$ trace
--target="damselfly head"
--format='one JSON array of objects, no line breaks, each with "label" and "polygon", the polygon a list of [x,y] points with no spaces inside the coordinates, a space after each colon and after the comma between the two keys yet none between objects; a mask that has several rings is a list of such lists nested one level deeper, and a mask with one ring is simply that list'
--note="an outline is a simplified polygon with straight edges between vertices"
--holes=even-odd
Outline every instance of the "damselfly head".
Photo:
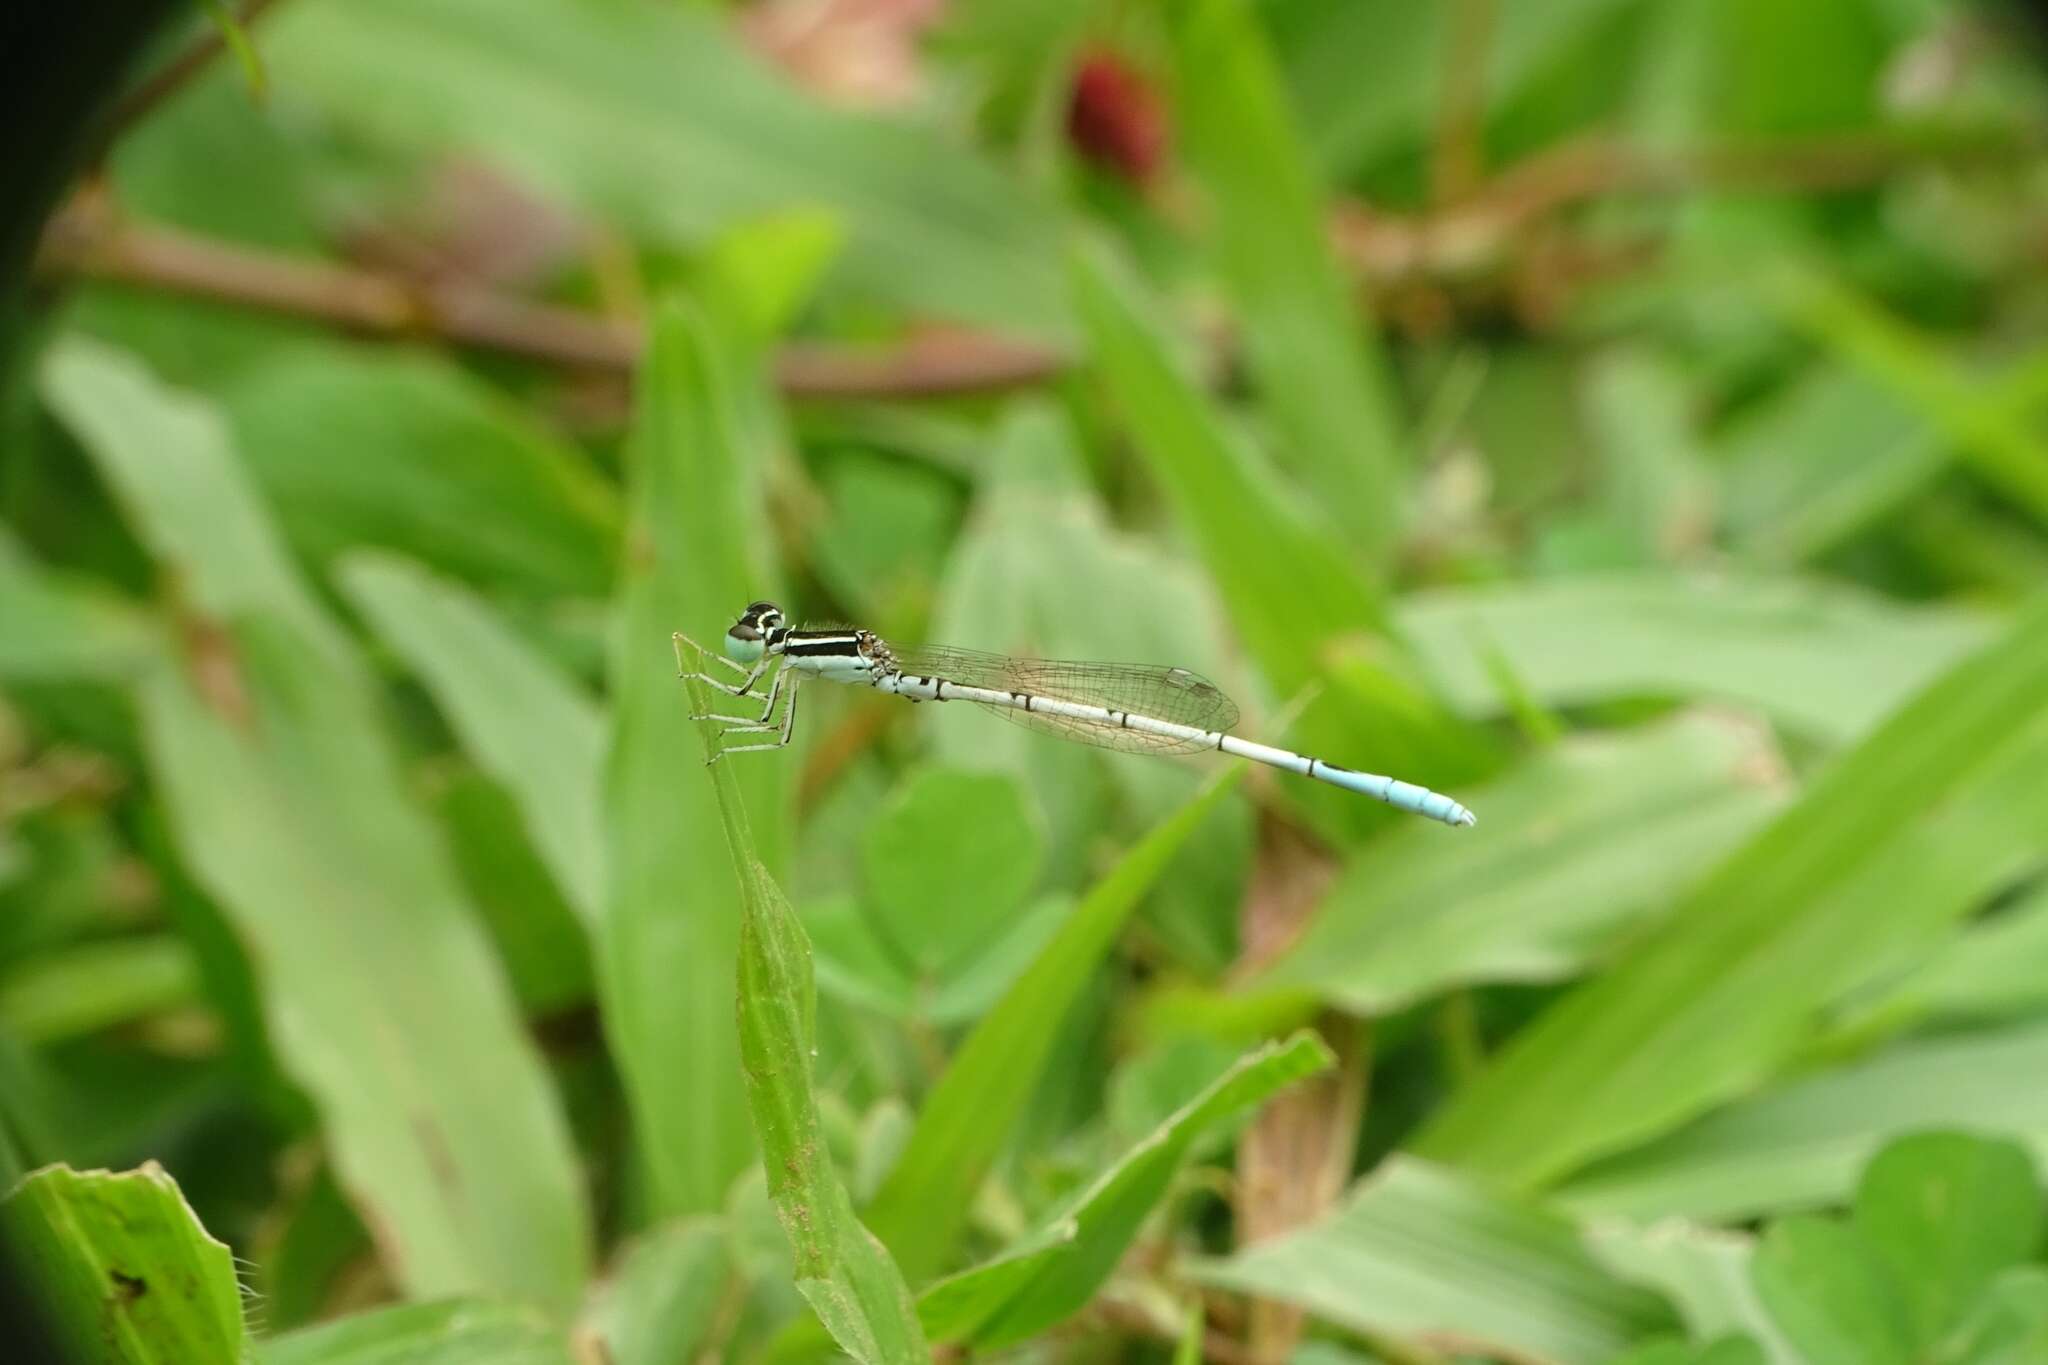
[{"label": "damselfly head", "polygon": [[760,659],[771,635],[784,629],[784,617],[774,604],[758,600],[748,606],[725,636],[726,655],[739,663],[751,663]]}]

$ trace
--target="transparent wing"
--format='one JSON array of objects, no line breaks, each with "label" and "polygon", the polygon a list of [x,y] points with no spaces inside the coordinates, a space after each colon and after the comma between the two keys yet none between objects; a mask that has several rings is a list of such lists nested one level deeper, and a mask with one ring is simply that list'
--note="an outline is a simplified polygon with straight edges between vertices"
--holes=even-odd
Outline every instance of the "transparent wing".
[{"label": "transparent wing", "polygon": [[[1227,695],[1206,679],[1186,669],[1156,665],[1025,659],[954,648],[930,646],[898,649],[891,646],[899,668],[910,675],[935,677],[967,686],[1023,693],[1143,715],[1210,732],[1228,731],[1238,722],[1239,710]],[[985,709],[1023,726],[1111,749],[1151,753],[1191,752],[1206,747],[1197,741],[1183,740],[1072,718],[983,704]]]}]

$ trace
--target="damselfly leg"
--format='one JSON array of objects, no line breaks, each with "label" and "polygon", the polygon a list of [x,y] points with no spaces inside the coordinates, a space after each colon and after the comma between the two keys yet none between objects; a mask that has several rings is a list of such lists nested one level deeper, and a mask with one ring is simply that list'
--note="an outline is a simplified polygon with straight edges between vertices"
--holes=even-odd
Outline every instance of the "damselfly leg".
[{"label": "damselfly leg", "polygon": [[[727,754],[785,748],[793,733],[796,691],[800,678],[786,667],[775,667],[759,715],[696,713],[690,719],[718,723],[718,747],[706,761],[711,764]],[[766,656],[751,669],[707,650],[680,632],[673,636],[681,676],[701,681],[733,697],[746,696],[779,659]],[[700,670],[690,670],[683,653],[686,644],[700,656],[712,659],[744,677],[737,685]],[[734,746],[725,742],[729,736],[746,734],[775,734],[774,740]],[[772,718],[778,701],[783,702],[783,714],[779,723]]]},{"label": "damselfly leg", "polygon": [[[784,676],[789,676],[788,686],[782,689],[783,715],[779,725],[770,722],[766,712],[760,721],[719,716],[702,717],[722,722],[717,752],[708,759],[707,764],[730,754],[786,748],[791,740],[796,712],[796,698],[800,676],[779,670],[775,683],[779,687]],[[752,733],[775,733],[775,739],[757,743],[734,745],[725,742],[728,736]]]}]

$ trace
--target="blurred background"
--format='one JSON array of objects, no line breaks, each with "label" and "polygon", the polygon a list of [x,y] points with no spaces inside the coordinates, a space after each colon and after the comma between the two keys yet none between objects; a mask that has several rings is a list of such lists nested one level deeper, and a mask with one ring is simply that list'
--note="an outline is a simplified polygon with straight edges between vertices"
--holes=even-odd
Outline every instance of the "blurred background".
[{"label": "blurred background", "polygon": [[[749,1123],[734,1012],[740,895],[668,633],[714,642],[750,599],[904,641],[1195,668],[1240,700],[1244,734],[1454,793],[1480,820],[1458,832],[1262,769],[1104,753],[971,712],[812,685],[788,751],[733,759],[756,841],[813,943],[817,1106],[831,1167],[905,1279],[933,1347],[1034,1358],[1698,1364],[2048,1360],[2037,1160],[2048,1140],[2048,122],[2042,35],[2025,7],[1958,0],[260,0],[65,17],[4,55],[16,83],[0,410],[0,1188],[49,1163],[135,1175],[29,1177],[0,1211],[107,1359],[789,1361],[822,1352]],[[196,1286],[173,1314],[138,1264]]]}]

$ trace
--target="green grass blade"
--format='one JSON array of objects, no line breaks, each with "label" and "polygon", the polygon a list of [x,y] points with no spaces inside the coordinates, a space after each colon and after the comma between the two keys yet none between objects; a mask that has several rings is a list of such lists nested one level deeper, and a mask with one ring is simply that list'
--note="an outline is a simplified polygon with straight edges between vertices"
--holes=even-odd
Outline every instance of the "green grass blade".
[{"label": "green grass blade", "polygon": [[1547,981],[1573,976],[1606,953],[1748,835],[1779,804],[1772,780],[1777,760],[1757,728],[1703,713],[1619,734],[1573,737],[1496,783],[1464,794],[1487,818],[1454,842],[1421,825],[1399,827],[1357,853],[1330,890],[1304,934],[1252,986],[1306,988],[1339,1007],[1366,1014],[1388,1013],[1451,987],[1494,981]]},{"label": "green grass blade", "polygon": [[1671,697],[1725,701],[1759,710],[1775,721],[1836,744],[1859,738],[1925,684],[1995,636],[1998,619],[1970,609],[1900,607],[1876,596],[1800,578],[1700,578],[1659,573],[1626,573],[1422,592],[1403,598],[1399,628],[1447,698],[1469,714],[1499,713],[1507,706],[1489,659],[1496,650],[1531,696],[1546,707],[1576,706],[1637,697]]},{"label": "green grass blade", "polygon": [[1550,1211],[1488,1193],[1449,1170],[1399,1157],[1365,1180],[1332,1215],[1310,1226],[1240,1252],[1227,1260],[1195,1262],[1186,1269],[1193,1280],[1298,1305],[1344,1328],[1416,1342],[1454,1340],[1478,1353],[1578,1365],[1601,1365],[1632,1340],[1668,1321],[1668,1312],[1654,1295],[1617,1281],[1601,1269],[1581,1244],[1577,1227]]},{"label": "green grass blade", "polygon": [[670,1365],[677,1361],[699,1359],[716,1343],[712,1340],[728,1297],[734,1292],[734,1263],[725,1221],[714,1217],[697,1217],[670,1222],[628,1243],[579,1325],[577,1339],[599,1349],[608,1365]]},{"label": "green grass blade", "polygon": [[[747,1098],[771,1198],[793,1254],[795,1284],[839,1346],[864,1365],[926,1365],[929,1355],[905,1278],[882,1244],[860,1221],[835,1167],[822,1127],[813,1085],[816,998],[809,941],[781,889],[759,861],[731,759],[712,763],[708,781],[741,890],[741,928],[738,953],[738,1045]],[[712,691],[692,677],[685,688],[694,712],[712,711]],[[716,751],[715,722],[700,723],[705,754]]]},{"label": "green grass blade", "polygon": [[1338,545],[1289,500],[1282,483],[1221,420],[1127,271],[1100,250],[1082,249],[1073,256],[1074,287],[1097,366],[1154,479],[1162,486],[1219,584],[1234,627],[1278,694],[1291,695],[1315,675],[1315,650],[1325,635],[1373,626],[1381,618],[1380,604]]},{"label": "green grass blade", "polygon": [[1788,563],[1815,560],[1910,506],[1951,464],[1950,446],[1931,423],[1891,389],[1843,362],[1821,367],[1741,421],[1723,441],[1723,513],[1728,535],[1751,561]]},{"label": "green grass blade", "polygon": [[547,1315],[525,1306],[485,1300],[456,1299],[375,1309],[284,1334],[262,1343],[257,1357],[261,1365],[569,1365],[575,1360],[561,1327]]},{"label": "green grass blade", "polygon": [[[767,453],[740,438],[735,422],[743,387],[762,378],[730,369],[728,341],[695,310],[671,305],[654,322],[629,457],[630,528],[613,662],[614,723],[607,770],[608,903],[598,961],[609,1038],[623,1070],[651,1183],[652,1212],[665,1216],[717,1210],[755,1152],[739,1072],[730,991],[739,938],[741,886],[725,847],[710,787],[698,779],[701,755],[686,694],[677,682],[672,632],[719,634],[746,602],[773,592],[762,566],[766,522],[755,491]],[[789,766],[788,755],[755,754],[739,761],[737,777],[758,820],[763,862],[780,866],[787,841]]]},{"label": "green grass blade", "polygon": [[11,962],[5,976],[0,978],[0,1027],[22,1041],[44,1043],[69,1039],[158,1012],[197,1003],[200,997],[200,974],[191,947],[173,935],[159,933],[80,942]]},{"label": "green grass blade", "polygon": [[617,491],[586,456],[486,383],[443,357],[328,343],[287,348],[237,378],[221,397],[247,464],[296,550],[323,567],[347,549],[379,546],[454,576],[536,596],[600,597],[608,592],[615,569],[622,516]]},{"label": "green grass blade", "polygon": [[1962,787],[2004,749],[2048,697],[2048,602],[2034,606],[2004,637],[1945,674],[1818,778],[1801,800],[1709,876],[1674,913],[1667,929],[1606,975],[1572,994],[1515,1039],[1492,1067],[1442,1109],[1421,1138],[1420,1150],[1522,1186],[1551,1181],[1587,1160],[1663,1131],[1768,1074],[1797,1042],[1803,1023],[1843,985],[1873,931],[1854,905],[1831,895],[1912,824]]},{"label": "green grass blade", "polygon": [[1190,1145],[1206,1131],[1261,1104],[1278,1090],[1332,1066],[1335,1057],[1315,1034],[1305,1031],[1249,1052],[1106,1170],[1043,1230],[997,1260],[934,1284],[920,1298],[919,1311],[934,1339],[967,1342],[991,1351],[1026,1340],[1081,1310],[1108,1277],[1166,1191]]},{"label": "green grass blade", "polygon": [[262,965],[263,1005],[282,1066],[316,1103],[338,1171],[402,1285],[417,1295],[488,1289],[564,1306],[577,1295],[588,1264],[590,1229],[564,1123],[538,1058],[431,819],[417,804],[375,706],[370,672],[295,573],[209,407],[161,387],[120,354],[75,345],[55,354],[45,385],[106,476],[142,539],[203,618],[191,624],[191,676],[165,660],[137,688],[145,751],[180,855]]},{"label": "green grass blade", "polygon": [[815,1028],[815,998],[808,945],[792,910],[764,869],[755,862],[744,904],[740,949],[739,1000],[740,1049],[750,1105],[773,1200],[794,1255],[797,1287],[841,1348],[866,1365],[894,1362],[922,1365],[929,1357],[906,1281],[882,1244],[859,1222],[822,1136],[811,1076]]},{"label": "green grass blade", "polygon": [[1794,1080],[1715,1113],[1645,1146],[1592,1165],[1556,1190],[1557,1203],[1590,1217],[1617,1216],[1646,1223],[1667,1216],[1736,1223],[1777,1212],[1845,1202],[1866,1162],[1891,1138],[1932,1127],[2009,1134],[2048,1161],[2048,1092],[2037,1081],[2048,1067],[2048,1025],[2033,1020],[1997,1030],[1903,1043],[1864,1061]]},{"label": "green grass blade", "polygon": [[1035,1088],[1066,1013],[1140,901],[1181,846],[1243,774],[1237,764],[1209,781],[1202,791],[1147,834],[1081,900],[1053,940],[966,1038],[925,1100],[903,1152],[868,1210],[869,1222],[915,1283],[938,1272],[953,1247],[975,1194]]},{"label": "green grass blade", "polygon": [[1356,562],[1383,570],[1394,548],[1404,497],[1397,405],[1380,357],[1331,250],[1324,206],[1307,151],[1296,131],[1278,71],[1251,5],[1242,0],[1197,0],[1176,7],[1172,22],[1176,119],[1192,167],[1204,188],[1220,264],[1242,328],[1249,368],[1274,419],[1286,464],[1295,470],[1344,536]]},{"label": "green grass blade", "polygon": [[2040,883],[2030,892],[1914,964],[1910,970],[1871,998],[1857,1001],[1840,1028],[1851,1037],[1872,1026],[1892,1028],[1927,1018],[1945,1023],[2013,1020],[2048,1012],[2048,883]]},{"label": "green grass blade", "polygon": [[259,617],[231,636],[250,710],[245,721],[231,717],[166,668],[143,685],[141,707],[152,771],[164,795],[174,836],[195,877],[222,905],[263,968],[265,1012],[284,1067],[316,1100],[336,1167],[391,1266],[410,1291],[422,1295],[471,1291],[522,1294],[560,1307],[575,1296],[588,1263],[590,1232],[568,1134],[538,1057],[431,823],[416,807],[365,696],[289,627]]},{"label": "green grass blade", "polygon": [[97,342],[75,337],[52,349],[42,366],[41,391],[46,402],[91,454],[126,520],[183,602],[216,619],[258,610],[280,616],[330,650],[347,649],[339,630],[315,600],[236,458],[228,427],[214,408],[197,397],[160,385],[132,356]]},{"label": "green grass blade", "polygon": [[1953,361],[1864,298],[1815,270],[1788,269],[1770,280],[1770,299],[1823,343],[1856,364],[1919,411],[1954,443],[1956,457],[2041,525],[2048,525],[2048,441],[1999,385],[1971,380]]},{"label": "green grass blade", "polygon": [[172,1178],[152,1161],[138,1170],[118,1174],[56,1166],[32,1172],[0,1202],[0,1234],[10,1267],[26,1281],[9,1287],[33,1302],[66,1359],[108,1365],[183,1365],[187,1362],[235,1362],[247,1356],[239,1295],[230,1248],[205,1232]]},{"label": "green grass blade", "polygon": [[600,798],[606,726],[600,707],[502,622],[488,605],[469,591],[396,556],[368,552],[351,555],[338,566],[338,582],[360,612],[429,689],[472,759],[513,794],[533,843],[567,899],[591,928],[602,907],[605,850]]}]

